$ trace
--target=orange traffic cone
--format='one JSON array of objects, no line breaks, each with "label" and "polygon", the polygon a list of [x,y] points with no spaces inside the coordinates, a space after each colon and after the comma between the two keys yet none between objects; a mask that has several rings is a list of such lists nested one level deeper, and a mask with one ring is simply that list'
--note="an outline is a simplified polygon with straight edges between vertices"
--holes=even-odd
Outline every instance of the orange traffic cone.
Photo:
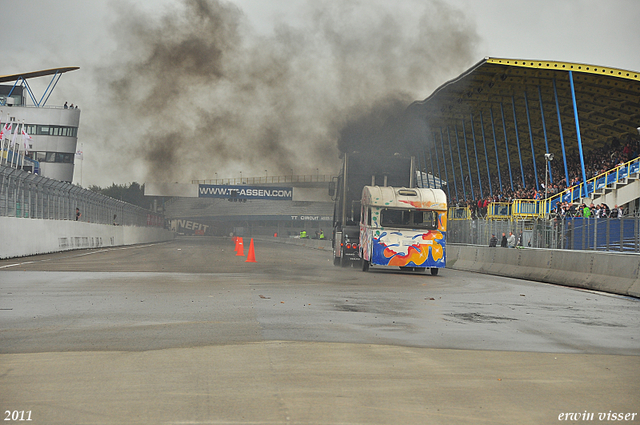
[{"label": "orange traffic cone", "polygon": [[244,262],[256,262],[254,249],[254,245],[253,238],[251,238],[250,245],[247,257],[247,260]]},{"label": "orange traffic cone", "polygon": [[242,237],[238,237],[236,240],[237,242],[236,253],[237,251],[236,256],[244,256],[243,244],[243,240]]}]

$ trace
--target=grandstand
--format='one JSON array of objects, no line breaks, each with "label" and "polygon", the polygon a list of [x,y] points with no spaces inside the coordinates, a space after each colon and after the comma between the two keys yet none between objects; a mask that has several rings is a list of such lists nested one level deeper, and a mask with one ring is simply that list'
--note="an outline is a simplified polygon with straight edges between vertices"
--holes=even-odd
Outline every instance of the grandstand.
[{"label": "grandstand", "polygon": [[[432,173],[448,183],[446,187],[451,202],[462,204],[486,198],[491,202],[528,198],[543,199],[544,195],[573,188],[570,202],[588,202],[597,201],[596,182],[584,183],[621,165],[638,157],[638,128],[640,124],[640,73],[607,67],[564,62],[512,59],[485,58],[458,77],[442,85],[427,99],[412,104],[407,111],[408,117],[426,123],[426,138],[419,143],[416,152],[421,169]],[[632,211],[638,211],[637,194],[619,200]],[[603,155],[612,153],[628,144],[632,147],[625,157],[608,157],[602,162]],[[622,178],[616,184],[626,183]]]}]

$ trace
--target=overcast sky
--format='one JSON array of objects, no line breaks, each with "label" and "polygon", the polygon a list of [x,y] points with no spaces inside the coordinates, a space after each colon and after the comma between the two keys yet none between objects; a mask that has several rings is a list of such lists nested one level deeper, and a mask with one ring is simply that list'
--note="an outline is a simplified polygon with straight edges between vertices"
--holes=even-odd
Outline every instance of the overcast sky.
[{"label": "overcast sky", "polygon": [[[186,182],[195,179],[265,175],[335,173],[338,167],[337,142],[345,127],[373,112],[368,105],[392,105],[426,98],[439,85],[456,76],[486,56],[575,62],[640,71],[640,0],[309,0],[231,0],[227,2],[212,0],[1,0],[3,13],[2,64],[0,75],[65,66],[81,67],[63,76],[47,105],[78,104],[82,110],[78,142],[83,151],[82,186],[163,180]],[[29,81],[37,96],[50,81],[43,78]],[[77,161],[75,183],[80,183],[80,161]]]}]

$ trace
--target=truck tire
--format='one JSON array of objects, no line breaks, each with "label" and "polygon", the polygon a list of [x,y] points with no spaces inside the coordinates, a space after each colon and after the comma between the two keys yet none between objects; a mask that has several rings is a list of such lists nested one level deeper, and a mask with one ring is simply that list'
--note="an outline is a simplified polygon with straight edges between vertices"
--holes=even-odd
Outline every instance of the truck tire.
[{"label": "truck tire", "polygon": [[436,268],[432,268],[430,269],[431,271],[431,275],[434,276],[438,275],[438,270],[440,269]]}]

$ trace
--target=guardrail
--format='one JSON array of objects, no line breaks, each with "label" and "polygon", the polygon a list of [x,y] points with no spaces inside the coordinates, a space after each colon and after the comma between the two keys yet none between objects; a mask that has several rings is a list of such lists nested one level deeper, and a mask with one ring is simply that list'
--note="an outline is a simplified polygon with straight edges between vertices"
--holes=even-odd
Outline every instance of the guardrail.
[{"label": "guardrail", "polygon": [[160,215],[131,204],[67,183],[36,175],[25,171],[4,166],[0,166],[0,216],[52,220],[76,220],[76,207],[82,213],[78,221],[103,224],[115,224],[120,225],[164,227],[164,218]]}]

